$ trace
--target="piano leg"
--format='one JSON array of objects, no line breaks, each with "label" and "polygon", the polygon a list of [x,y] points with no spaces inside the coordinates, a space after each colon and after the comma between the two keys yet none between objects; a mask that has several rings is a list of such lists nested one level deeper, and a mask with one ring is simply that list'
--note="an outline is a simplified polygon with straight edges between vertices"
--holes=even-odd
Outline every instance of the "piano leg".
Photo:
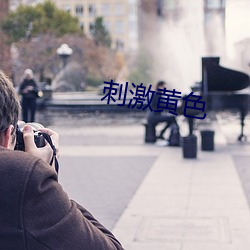
[{"label": "piano leg", "polygon": [[[241,132],[239,136],[238,137],[238,141],[247,141],[247,138],[245,134],[244,136],[244,125],[245,125],[244,121],[247,114],[247,112],[243,109],[241,109],[240,112],[241,128]],[[194,118],[188,118],[189,131],[189,135],[193,135],[194,123]]]},{"label": "piano leg", "polygon": [[240,112],[241,128],[241,133],[238,138],[238,141],[246,141],[247,139],[247,138],[244,134],[244,125],[245,125],[244,121],[247,114],[247,110],[246,112],[244,109],[241,109]]},{"label": "piano leg", "polygon": [[193,135],[194,122],[194,118],[188,118],[189,130],[189,135]]}]

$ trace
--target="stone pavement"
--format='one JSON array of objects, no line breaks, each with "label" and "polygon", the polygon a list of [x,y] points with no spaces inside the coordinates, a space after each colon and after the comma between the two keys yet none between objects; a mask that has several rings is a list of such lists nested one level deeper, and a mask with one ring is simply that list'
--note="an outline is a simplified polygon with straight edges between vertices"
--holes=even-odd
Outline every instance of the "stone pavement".
[{"label": "stone pavement", "polygon": [[[90,126],[82,127],[72,130],[54,126],[62,136],[61,157],[62,166],[59,178],[63,186],[71,197],[85,205],[86,201],[82,194],[86,187],[77,185],[85,174],[89,180],[89,184],[93,183],[91,193],[97,193],[95,185],[100,186],[107,191],[100,177],[96,181],[96,176],[88,176],[89,171],[101,162],[104,167],[97,170],[101,176],[105,176],[110,164],[114,163],[106,183],[112,183],[107,197],[100,197],[100,203],[110,200],[117,202],[107,202],[106,208],[110,208],[110,216],[118,219],[109,224],[113,232],[127,250],[176,250],[245,250],[250,248],[250,216],[248,202],[237,171],[236,165],[240,163],[244,157],[249,157],[250,144],[232,143],[232,136],[237,137],[238,133],[233,124],[219,124],[215,129],[215,152],[209,152],[201,151],[199,146],[197,159],[183,159],[181,148],[177,147],[165,147],[158,145],[147,145],[143,144],[144,128],[140,125],[128,125]],[[112,211],[112,206],[117,207],[119,203],[119,193],[123,204],[118,208],[119,212]],[[128,183],[136,183],[127,196]],[[86,162],[90,165],[89,169],[80,167]],[[73,163],[79,162],[78,168],[73,168]],[[135,171],[128,171],[130,165],[134,167]],[[182,134],[187,132],[182,125]],[[127,195],[126,199],[122,198],[123,192]],[[132,175],[139,176],[135,181]],[[115,199],[109,199],[113,194]]]},{"label": "stone pavement", "polygon": [[216,149],[214,152],[207,152],[199,150],[197,159],[183,159],[178,149],[168,147],[163,150],[158,152],[158,156],[153,166],[133,197],[119,220],[113,230],[114,234],[120,239],[126,249],[133,250],[145,250],[149,249],[166,250],[244,250],[250,248],[250,216],[248,203],[237,172],[232,155],[233,154],[249,155],[250,146],[247,143],[242,149],[242,144],[235,144],[232,149],[228,145],[225,137],[219,126],[217,126],[215,139]]}]

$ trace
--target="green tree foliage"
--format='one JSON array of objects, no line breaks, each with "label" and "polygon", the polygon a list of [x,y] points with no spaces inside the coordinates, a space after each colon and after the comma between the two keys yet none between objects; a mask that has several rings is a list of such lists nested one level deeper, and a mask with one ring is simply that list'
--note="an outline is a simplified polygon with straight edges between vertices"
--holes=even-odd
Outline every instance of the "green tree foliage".
[{"label": "green tree foliage", "polygon": [[107,47],[110,47],[111,45],[111,37],[108,31],[104,25],[103,22],[103,18],[101,17],[97,17],[95,20],[94,26],[92,32],[93,37],[96,44],[99,45],[103,45]]},{"label": "green tree foliage", "polygon": [[16,42],[31,35],[34,36],[41,33],[52,33],[58,36],[63,36],[64,34],[71,33],[79,32],[80,31],[77,18],[71,16],[68,12],[58,9],[55,4],[47,0],[43,4],[39,4],[35,6],[31,6],[21,5],[14,11],[10,12],[6,19],[2,22],[2,30],[9,35],[11,42]]}]

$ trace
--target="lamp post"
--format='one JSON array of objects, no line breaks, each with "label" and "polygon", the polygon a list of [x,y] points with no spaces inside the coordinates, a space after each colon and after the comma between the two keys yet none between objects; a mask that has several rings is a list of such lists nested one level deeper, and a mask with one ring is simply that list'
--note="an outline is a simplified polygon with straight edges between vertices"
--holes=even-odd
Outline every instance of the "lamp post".
[{"label": "lamp post", "polygon": [[68,44],[64,43],[57,49],[57,54],[62,58],[63,62],[63,68],[65,68],[67,63],[67,59],[70,57],[73,52],[72,48],[70,48]]}]

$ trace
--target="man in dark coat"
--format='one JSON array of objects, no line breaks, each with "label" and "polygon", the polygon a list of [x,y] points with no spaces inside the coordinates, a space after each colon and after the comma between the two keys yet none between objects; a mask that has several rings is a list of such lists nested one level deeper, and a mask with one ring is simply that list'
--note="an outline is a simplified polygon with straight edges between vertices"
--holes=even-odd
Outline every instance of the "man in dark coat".
[{"label": "man in dark coat", "polygon": [[[28,125],[24,126],[23,132],[23,136],[25,147],[25,152],[13,150],[16,143],[16,130],[19,112],[19,101],[12,84],[6,76],[0,70],[0,250],[66,250],[112,250],[123,249],[121,245],[111,232],[103,226],[84,208],[75,202],[69,199],[67,195],[63,190],[57,179],[57,174],[53,167],[49,165],[52,155],[51,145],[47,145],[42,148],[37,148],[34,141],[34,134],[32,128]],[[50,135],[55,148],[58,148],[58,134],[51,130],[45,128],[40,130]]]}]

